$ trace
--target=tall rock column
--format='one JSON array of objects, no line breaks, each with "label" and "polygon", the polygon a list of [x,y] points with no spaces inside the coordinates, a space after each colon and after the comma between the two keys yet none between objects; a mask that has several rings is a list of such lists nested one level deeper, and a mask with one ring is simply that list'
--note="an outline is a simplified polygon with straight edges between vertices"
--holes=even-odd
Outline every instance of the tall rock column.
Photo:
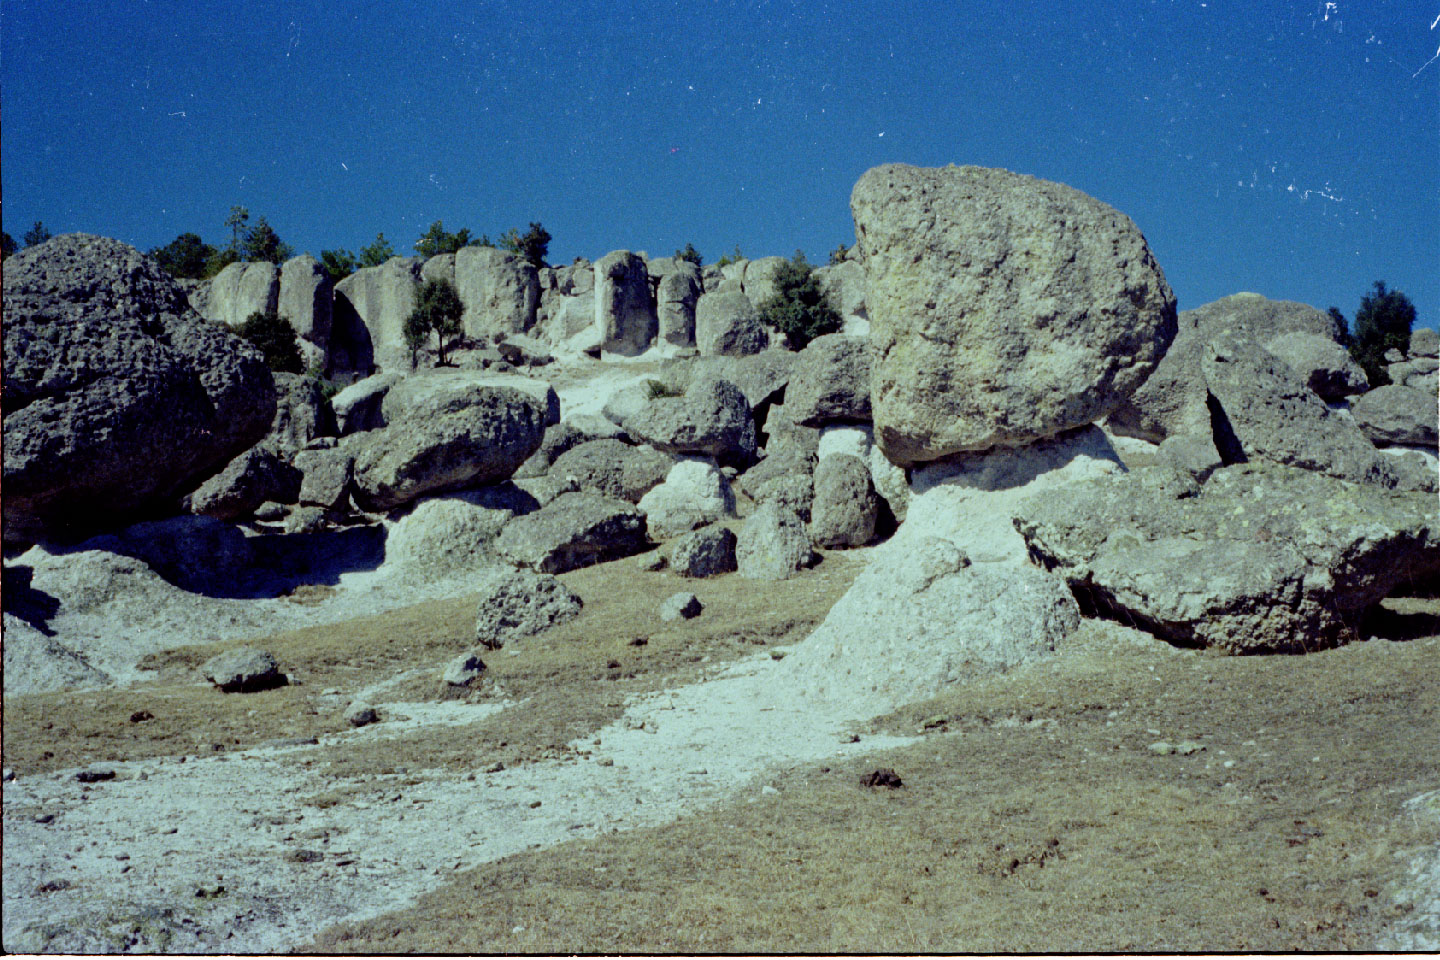
[{"label": "tall rock column", "polygon": [[326,372],[329,368],[329,344],[332,324],[333,284],[327,272],[318,260],[306,254],[287,261],[282,267],[279,274],[277,310],[280,316],[285,317],[298,335],[303,359],[307,367],[318,364]]},{"label": "tall rock column", "polygon": [[654,304],[651,298],[649,274],[644,259],[636,254],[622,250],[609,253],[595,263],[595,314],[597,331],[603,351],[628,356],[638,355],[649,347],[655,338],[658,328],[658,321]]}]

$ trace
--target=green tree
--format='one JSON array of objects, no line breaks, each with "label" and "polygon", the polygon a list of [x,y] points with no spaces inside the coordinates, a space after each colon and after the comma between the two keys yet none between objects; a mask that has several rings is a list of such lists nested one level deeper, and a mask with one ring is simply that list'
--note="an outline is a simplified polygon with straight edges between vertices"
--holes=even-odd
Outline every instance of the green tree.
[{"label": "green tree", "polygon": [[176,279],[202,279],[205,275],[207,263],[216,252],[214,247],[203,242],[200,236],[194,233],[188,232],[178,236],[167,245],[153,249],[149,252],[162,269]]},{"label": "green tree", "polygon": [[1338,308],[1331,306],[1328,310],[1329,316],[1336,325],[1340,345],[1349,349],[1353,342],[1347,319]]},{"label": "green tree", "polygon": [[271,370],[277,372],[300,373],[304,371],[296,333],[288,321],[273,311],[252,313],[239,327],[238,334],[259,348]]},{"label": "green tree", "polygon": [[202,275],[202,279],[210,279],[220,273],[224,268],[232,263],[240,262],[241,258],[237,250],[229,246],[216,249],[207,260]]},{"label": "green tree", "polygon": [[438,255],[454,253],[471,243],[470,229],[466,228],[454,233],[447,232],[444,228],[443,221],[436,220],[414,245],[415,249],[420,255],[428,258]]},{"label": "green tree", "polygon": [[512,228],[501,237],[500,244],[502,248],[523,258],[538,269],[545,266],[545,258],[548,253],[548,245],[553,236],[538,222],[531,222],[528,231],[522,236]]},{"label": "green tree", "polygon": [[793,258],[779,267],[774,278],[776,293],[757,307],[763,322],[787,335],[793,349],[801,349],[812,340],[822,335],[837,332],[841,327],[841,319],[821,288],[813,267],[807,262],[803,251],[797,251]]},{"label": "green tree", "polygon": [[245,207],[236,205],[231,207],[225,225],[232,228],[232,249],[239,251],[241,244],[241,233],[249,219],[249,212]]},{"label": "green tree", "polygon": [[53,235],[49,229],[45,227],[41,221],[37,220],[29,231],[24,234],[22,238],[26,247],[33,247],[50,239]]},{"label": "green tree", "polygon": [[463,305],[453,284],[443,279],[434,279],[426,282],[420,291],[416,307],[405,321],[403,330],[405,339],[412,352],[412,367],[416,354],[430,332],[436,334],[438,365],[445,366],[448,340],[460,334]]},{"label": "green tree", "polygon": [[336,284],[354,272],[357,266],[356,256],[345,248],[331,250],[321,250],[321,261],[323,266],[333,283]]},{"label": "green tree", "polygon": [[723,255],[717,262],[717,266],[722,267],[730,265],[746,258],[737,243],[735,246],[732,254]]},{"label": "green tree", "polygon": [[7,258],[17,251],[17,247],[16,241],[6,232],[0,231],[0,260]]},{"label": "green tree", "polygon": [[675,258],[693,263],[698,268],[703,266],[703,259],[701,255],[695,248],[692,243],[687,242],[683,250],[676,250]]},{"label": "green tree", "polygon": [[368,246],[361,248],[359,264],[361,268],[379,266],[383,264],[395,255],[394,249],[381,232],[377,236],[375,242]]},{"label": "green tree", "polygon": [[1350,346],[1351,357],[1365,370],[1372,388],[1390,383],[1384,355],[1390,349],[1397,349],[1404,353],[1408,352],[1411,332],[1416,318],[1415,308],[1407,296],[1400,291],[1388,290],[1385,282],[1376,280],[1372,291],[1364,296],[1355,315],[1353,330],[1353,341]]},{"label": "green tree", "polygon": [[266,261],[277,264],[281,264],[295,253],[290,246],[282,241],[262,215],[251,230],[247,233],[244,243],[244,258],[253,261]]}]

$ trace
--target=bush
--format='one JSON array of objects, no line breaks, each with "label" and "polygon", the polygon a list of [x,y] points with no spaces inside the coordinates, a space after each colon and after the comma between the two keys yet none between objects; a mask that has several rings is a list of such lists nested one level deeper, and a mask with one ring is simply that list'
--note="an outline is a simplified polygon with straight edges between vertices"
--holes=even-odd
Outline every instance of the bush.
[{"label": "bush", "polygon": [[701,254],[694,248],[693,244],[687,242],[683,250],[677,250],[675,256],[677,259],[687,261],[694,264],[698,268],[703,266],[703,260]]},{"label": "bush", "polygon": [[0,231],[0,259],[5,259],[17,251],[17,245],[14,239],[6,232]]},{"label": "bush", "polygon": [[207,260],[202,275],[202,279],[210,279],[214,277],[231,263],[240,262],[240,255],[235,249],[227,246],[214,251]]},{"label": "bush", "polygon": [[763,322],[786,335],[793,349],[799,350],[817,337],[839,331],[842,325],[841,318],[821,289],[813,267],[807,262],[803,251],[797,251],[794,257],[779,268],[774,279],[776,294],[757,306]]},{"label": "bush", "polygon": [[254,344],[262,353],[270,369],[275,372],[300,373],[304,371],[296,333],[288,321],[274,312],[255,312],[248,317],[237,331],[240,336]]},{"label": "bush", "polygon": [[283,263],[294,255],[293,248],[282,241],[262,215],[247,234],[244,243],[243,250],[245,259],[252,261],[263,262],[267,261],[278,265]]},{"label": "bush", "polygon": [[848,249],[843,243],[834,250],[829,253],[829,265],[836,265],[845,261],[849,253]]},{"label": "bush", "polygon": [[431,332],[436,334],[438,363],[442,367],[446,362],[447,341],[461,332],[461,319],[463,312],[463,305],[453,284],[444,279],[428,280],[421,289],[416,307],[405,321],[403,333],[407,344],[412,351],[412,368],[415,363],[417,353]]},{"label": "bush", "polygon": [[548,245],[552,237],[539,222],[531,222],[527,233],[520,235],[513,228],[505,233],[500,240],[500,246],[508,251],[521,257],[538,269],[545,266],[545,258],[548,254]]},{"label": "bush", "polygon": [[455,233],[446,232],[442,221],[436,220],[416,242],[414,247],[418,254],[427,258],[444,254],[454,253],[472,242],[469,229],[463,228]]},{"label": "bush", "polygon": [[1415,308],[1407,296],[1399,291],[1387,290],[1384,281],[1376,281],[1372,292],[1364,296],[1355,316],[1350,352],[1352,357],[1365,371],[1372,388],[1390,384],[1384,353],[1393,348],[1408,353],[1411,331],[1416,318]]},{"label": "bush", "polygon": [[360,252],[359,267],[368,267],[379,266],[383,264],[395,255],[394,249],[381,232],[377,236],[376,241],[368,246],[362,247]]},{"label": "bush", "polygon": [[29,231],[24,234],[22,238],[26,247],[33,247],[50,239],[53,235],[49,229],[45,227],[41,221],[37,220]]},{"label": "bush", "polygon": [[347,249],[341,248],[333,250],[322,250],[320,259],[322,264],[333,284],[337,284],[354,272],[357,266],[357,260],[354,254]]},{"label": "bush", "polygon": [[724,267],[740,261],[746,258],[737,243],[732,254],[722,255],[715,265],[720,267]]},{"label": "bush", "polygon": [[646,381],[647,398],[652,400],[660,398],[684,396],[684,390],[653,379]]}]

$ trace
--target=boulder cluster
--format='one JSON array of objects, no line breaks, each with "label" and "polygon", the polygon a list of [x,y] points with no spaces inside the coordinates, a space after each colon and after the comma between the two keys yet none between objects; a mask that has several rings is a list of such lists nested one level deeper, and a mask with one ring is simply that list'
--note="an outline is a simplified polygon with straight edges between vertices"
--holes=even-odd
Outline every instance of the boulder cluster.
[{"label": "boulder cluster", "polygon": [[[4,525],[6,548],[75,542],[147,520],[194,513],[254,538],[332,535],[352,526],[384,527],[386,559],[423,577],[472,571],[480,600],[474,650],[455,662],[451,684],[468,685],[484,675],[481,654],[581,614],[583,603],[556,575],[628,555],[691,579],[732,574],[763,582],[802,575],[829,551],[877,545],[874,562],[815,635],[782,665],[818,695],[916,698],[975,669],[1005,669],[1059,649],[1082,615],[1116,617],[1173,643],[1238,653],[1311,651],[1359,638],[1364,612],[1403,584],[1440,575],[1440,535],[1435,528],[1437,343],[1432,331],[1416,331],[1407,354],[1390,357],[1392,385],[1371,391],[1327,313],[1246,293],[1182,312],[1138,228],[1123,214],[1071,188],[997,169],[887,165],[864,174],[851,197],[858,244],[820,277],[847,326],[794,352],[755,308],[773,293],[778,257],[708,267],[625,251],[542,270],[489,247],[363,269],[334,287],[311,257],[282,264],[235,264],[187,294],[146,258],[120,242],[77,234],[58,237],[7,260],[4,282]],[[457,285],[467,340],[453,367],[414,369],[401,332],[421,282],[441,276]],[[229,331],[256,310],[277,310],[295,326],[308,361],[349,385],[330,397],[313,377],[270,373],[256,351]],[[667,620],[702,615],[691,594],[666,601]],[[646,368],[613,362],[644,355]]]}]

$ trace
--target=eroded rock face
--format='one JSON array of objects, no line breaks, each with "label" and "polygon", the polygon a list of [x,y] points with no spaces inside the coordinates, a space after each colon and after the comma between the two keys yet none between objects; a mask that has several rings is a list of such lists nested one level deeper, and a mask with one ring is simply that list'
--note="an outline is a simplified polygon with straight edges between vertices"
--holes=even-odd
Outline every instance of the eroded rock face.
[{"label": "eroded rock face", "polygon": [[908,465],[958,452],[1024,444],[1103,418],[1145,382],[1176,334],[1175,299],[1138,228],[1124,214],[1070,187],[1004,171],[967,166],[929,169],[893,164],[870,169],[857,183],[850,200],[865,271],[874,358],[871,399],[878,443],[893,463]]},{"label": "eroded rock face", "polygon": [[202,315],[207,319],[222,323],[233,329],[238,328],[253,312],[266,313],[278,310],[280,290],[280,269],[270,262],[238,262],[227,265],[210,282],[208,292],[202,300],[205,309]]},{"label": "eroded rock face", "polygon": [[193,312],[179,286],[137,250],[116,240],[68,233],[7,258],[4,271],[4,536],[7,543],[49,538],[75,540],[102,530],[119,528],[148,512],[167,509],[177,498],[264,437],[276,410],[274,380],[257,349]]},{"label": "eroded rock face", "polygon": [[332,323],[333,301],[333,283],[321,263],[306,253],[285,262],[279,271],[277,306],[278,314],[287,320],[298,336],[303,359],[307,367],[315,365],[324,373],[329,368],[329,343]]},{"label": "eroded rock face", "polygon": [[291,455],[318,438],[335,436],[338,431],[333,409],[323,393],[320,382],[314,378],[298,374],[274,373],[277,393],[277,406],[270,430],[264,442],[271,449]]},{"label": "eroded rock face", "polygon": [[336,285],[332,319],[335,329],[333,333],[339,341],[332,350],[332,364],[345,371],[368,375],[371,361],[389,369],[408,369],[410,352],[404,341],[403,324],[417,304],[423,258],[396,256],[379,266],[360,269]]},{"label": "eroded rock face", "polygon": [[761,321],[755,305],[741,289],[723,287],[717,291],[704,294],[697,302],[695,326],[695,341],[700,354],[708,356],[744,356],[762,352],[769,345],[769,333]]},{"label": "eroded rock face", "polygon": [[1052,492],[1050,496],[1028,502],[1015,522],[1033,559],[1065,577],[1086,607],[1139,625],[1174,644],[1217,647],[1229,653],[1299,653],[1342,644],[1356,638],[1355,627],[1364,611],[1390,593],[1398,583],[1440,575],[1440,532],[1435,526],[1433,496],[1417,493],[1395,493],[1269,462],[1223,467],[1201,486],[1189,475],[1164,468],[1150,468]]},{"label": "eroded rock face", "polygon": [[1338,401],[1353,394],[1362,393],[1369,388],[1368,379],[1363,369],[1351,359],[1348,352],[1333,340],[1313,333],[1291,332],[1273,338],[1265,343],[1265,348],[1288,365],[1321,398],[1328,401]]},{"label": "eroded rock face", "polygon": [[218,474],[205,482],[187,498],[190,511],[222,520],[235,520],[251,516],[262,503],[273,502],[287,504],[297,502],[302,481],[301,473],[270,450],[258,445],[237,457]]},{"label": "eroded rock face", "polygon": [[856,456],[838,454],[821,459],[814,472],[810,528],[811,537],[820,547],[835,548],[864,546],[874,538],[879,514],[880,499],[875,490],[867,463]]},{"label": "eroded rock face", "polygon": [[656,292],[656,305],[659,339],[665,343],[678,347],[691,347],[695,345],[695,329],[696,307],[703,290],[699,268],[687,261],[680,261],[660,277]]},{"label": "eroded rock face", "polygon": [[666,453],[708,455],[724,462],[748,462],[755,457],[756,433],[751,408],[740,389],[730,382],[706,377],[697,379],[689,386],[682,397],[664,396],[649,397],[639,393],[643,386],[615,398],[605,408],[605,415],[615,420],[631,434]]},{"label": "eroded rock face", "polygon": [[658,322],[650,294],[650,282],[644,259],[636,254],[624,250],[611,252],[595,263],[595,322],[603,351],[631,357],[644,352],[655,339]]},{"label": "eroded rock face", "polygon": [[510,387],[473,384],[463,390],[438,392],[414,397],[385,428],[369,432],[357,445],[354,467],[354,492],[356,503],[366,510],[387,510],[427,494],[506,481],[540,445],[548,419],[546,407],[532,395]]},{"label": "eroded rock face", "polygon": [[811,565],[815,557],[805,523],[795,513],[772,502],[765,502],[746,519],[737,538],[736,554],[738,571],[743,578],[760,580],[785,580]]},{"label": "eroded rock face", "polygon": [[794,422],[816,428],[833,422],[869,422],[871,418],[871,351],[868,339],[832,334],[816,338],[800,352],[786,394],[785,409]]},{"label": "eroded rock face", "polygon": [[1433,393],[1405,386],[1390,385],[1377,388],[1356,399],[1351,407],[1351,413],[1361,432],[1374,444],[1437,447],[1437,400]]},{"label": "eroded rock face", "polygon": [[489,649],[498,649],[508,642],[541,633],[553,626],[575,618],[579,615],[583,607],[582,599],[554,575],[494,566],[479,578],[476,587],[479,595],[476,613],[475,632],[476,642]]},{"label": "eroded rock face", "polygon": [[647,446],[633,446],[611,438],[601,438],[580,443],[557,457],[546,474],[557,480],[573,479],[576,489],[594,491],[636,504],[653,488],[664,482],[675,462],[675,458]]},{"label": "eroded rock face", "polygon": [[652,535],[661,539],[677,536],[719,519],[735,515],[735,500],[728,481],[712,459],[687,457],[674,464],[664,482],[653,488],[640,499],[638,506],[647,516],[648,528]]},{"label": "eroded rock face", "polygon": [[689,533],[677,539],[671,547],[668,559],[669,566],[679,576],[693,578],[703,578],[731,572],[737,570],[736,551],[737,537],[728,527],[710,526]]},{"label": "eroded rock face", "polygon": [[492,247],[466,246],[455,253],[455,283],[461,300],[465,307],[461,324],[467,336],[478,338],[498,334],[525,333],[535,325],[540,295],[540,287],[536,268],[521,258]]},{"label": "eroded rock face", "polygon": [[563,494],[533,513],[514,519],[506,525],[497,542],[501,554],[512,563],[543,573],[559,573],[643,552],[649,547],[644,514],[631,504],[594,493],[576,492]]}]

